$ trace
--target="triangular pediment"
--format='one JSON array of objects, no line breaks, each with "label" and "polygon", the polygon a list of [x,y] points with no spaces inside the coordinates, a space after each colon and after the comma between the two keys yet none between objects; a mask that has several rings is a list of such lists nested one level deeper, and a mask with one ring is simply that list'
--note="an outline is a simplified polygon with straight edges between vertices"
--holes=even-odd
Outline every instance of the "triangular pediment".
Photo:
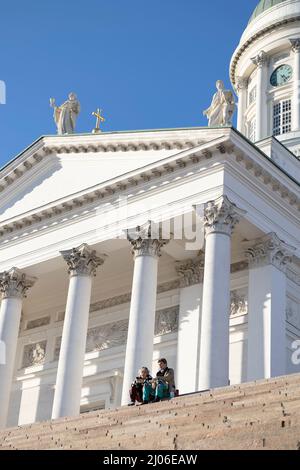
[{"label": "triangular pediment", "polygon": [[165,157],[165,151],[163,155],[158,153],[151,155],[141,152],[133,153],[105,153],[53,155],[47,156],[39,167],[23,176],[20,180],[10,187],[6,195],[4,193],[0,204],[0,220],[7,219],[76,194],[83,191],[100,184],[133,171],[137,171],[147,165],[153,163]]},{"label": "triangular pediment", "polygon": [[6,186],[2,187],[0,206],[0,222],[13,219],[27,213],[83,193],[99,185],[130,175],[141,174],[150,167],[154,168],[165,160],[178,156],[206,142],[220,138],[224,135],[223,129],[209,130],[199,129],[192,132],[190,130],[149,132],[94,136],[44,137],[38,144],[26,151],[26,159],[22,154],[3,170],[0,174],[0,182],[6,182]]}]

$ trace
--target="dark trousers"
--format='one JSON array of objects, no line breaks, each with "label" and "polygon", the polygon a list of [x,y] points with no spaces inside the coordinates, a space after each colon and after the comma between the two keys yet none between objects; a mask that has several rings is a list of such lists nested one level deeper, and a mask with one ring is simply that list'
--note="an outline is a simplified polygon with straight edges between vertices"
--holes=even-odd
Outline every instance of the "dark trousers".
[{"label": "dark trousers", "polygon": [[141,403],[143,400],[143,387],[140,385],[133,384],[129,392],[131,401],[133,403],[137,402],[136,401]]}]

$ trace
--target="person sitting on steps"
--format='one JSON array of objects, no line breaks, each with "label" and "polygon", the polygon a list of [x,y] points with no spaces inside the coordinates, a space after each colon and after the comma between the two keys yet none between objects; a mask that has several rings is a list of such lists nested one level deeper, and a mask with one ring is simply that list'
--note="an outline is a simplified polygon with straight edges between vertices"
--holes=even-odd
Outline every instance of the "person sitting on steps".
[{"label": "person sitting on steps", "polygon": [[137,403],[135,402],[142,403],[143,403],[145,396],[144,397],[144,392],[146,384],[150,383],[151,385],[152,378],[147,367],[143,367],[138,371],[138,376],[132,384],[129,392],[131,401],[128,406],[133,406]]},{"label": "person sitting on steps", "polygon": [[174,370],[167,367],[167,360],[164,358],[160,358],[158,362],[160,368],[156,375],[156,378],[150,382],[145,383],[144,388],[143,404],[147,404],[154,399],[155,402],[162,401],[160,400],[174,397],[175,393],[175,388]]}]

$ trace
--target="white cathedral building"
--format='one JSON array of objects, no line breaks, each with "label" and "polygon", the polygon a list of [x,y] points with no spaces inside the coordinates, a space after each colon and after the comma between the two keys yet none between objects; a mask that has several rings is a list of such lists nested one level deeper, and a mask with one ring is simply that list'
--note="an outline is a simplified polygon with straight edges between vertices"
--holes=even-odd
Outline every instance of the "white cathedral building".
[{"label": "white cathedral building", "polygon": [[[259,379],[300,372],[299,361],[293,360],[300,334],[300,64],[300,0],[261,0],[254,12],[230,63],[230,78],[238,99],[237,130],[230,126],[43,136],[0,170],[0,427],[19,425],[66,416],[75,416],[92,409],[111,408],[127,404],[129,387],[141,366],[147,366],[156,373],[158,357],[167,357],[169,366],[175,369],[177,389],[182,394]],[[191,234],[205,234],[205,243],[193,242]],[[155,236],[149,230],[159,226]]]}]

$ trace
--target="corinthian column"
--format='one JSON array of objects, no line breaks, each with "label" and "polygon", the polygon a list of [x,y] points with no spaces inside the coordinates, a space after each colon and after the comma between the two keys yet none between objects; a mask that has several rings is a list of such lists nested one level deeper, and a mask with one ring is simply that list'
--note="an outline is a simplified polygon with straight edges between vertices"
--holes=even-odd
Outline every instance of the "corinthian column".
[{"label": "corinthian column", "polygon": [[245,114],[247,102],[247,90],[248,80],[242,77],[237,77],[237,81],[238,103],[238,108],[237,127],[238,131],[244,134],[245,134]]},{"label": "corinthian column", "polygon": [[153,350],[156,304],[158,264],[158,259],[161,254],[161,248],[167,242],[161,239],[161,233],[153,234],[153,222],[148,223],[133,230],[127,231],[127,237],[131,244],[134,258],[134,270],[132,288],[132,292],[126,352],[124,374],[122,398],[122,405],[128,404],[129,398],[129,390],[132,382],[136,376],[139,369],[143,366],[151,368],[153,357]]},{"label": "corinthian column", "polygon": [[0,342],[3,347],[5,357],[0,362],[0,429],[6,426],[13,375],[21,314],[22,308],[22,301],[30,287],[32,287],[36,279],[28,276],[16,268],[0,274],[0,290],[1,298],[0,321]]},{"label": "corinthian column", "polygon": [[257,66],[257,87],[256,110],[256,140],[259,141],[268,136],[267,119],[267,94],[266,96],[267,88],[267,69],[268,59],[267,54],[262,50],[257,56],[251,59],[253,63]]},{"label": "corinthian column", "polygon": [[268,378],[286,374],[286,267],[291,262],[294,249],[280,240],[274,232],[254,241],[252,246],[247,249],[246,253],[249,263],[249,293],[248,316],[248,380],[252,380]]},{"label": "corinthian column", "polygon": [[202,313],[200,358],[199,389],[204,390],[228,385],[229,379],[229,329],[230,307],[230,277],[231,255],[231,233],[241,217],[245,212],[239,209],[226,196],[222,196],[216,200],[206,203],[204,214],[204,221],[206,240]]},{"label": "corinthian column", "polygon": [[92,282],[92,277],[96,275],[96,268],[104,263],[104,259],[97,256],[96,252],[87,245],[83,244],[78,248],[61,252],[61,253],[67,264],[70,278],[68,295],[58,367],[56,385],[52,415],[52,420],[64,416],[75,416],[80,414],[80,406],[82,382],[89,314]]},{"label": "corinthian column", "polygon": [[292,111],[292,131],[296,131],[300,130],[300,38],[296,39],[291,39],[290,41],[292,46],[292,50],[294,54],[293,80],[293,88]]}]

